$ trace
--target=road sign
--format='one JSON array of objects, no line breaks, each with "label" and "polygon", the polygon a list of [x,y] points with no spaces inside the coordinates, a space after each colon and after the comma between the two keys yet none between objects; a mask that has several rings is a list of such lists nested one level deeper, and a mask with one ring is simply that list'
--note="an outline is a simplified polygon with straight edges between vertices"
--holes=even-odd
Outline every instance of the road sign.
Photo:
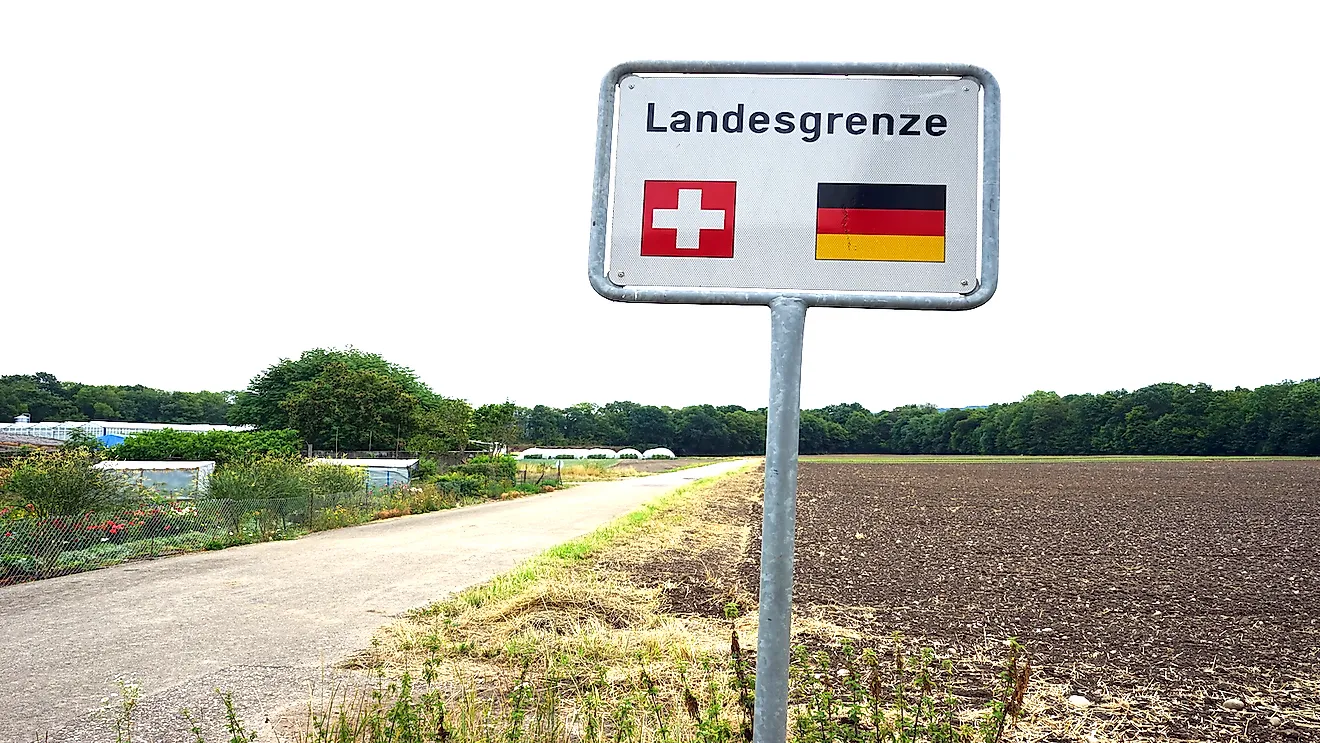
[{"label": "road sign", "polygon": [[[978,275],[980,83],[968,78],[661,76],[629,74],[619,82],[610,237],[610,280],[614,285],[971,293]],[[694,182],[708,184],[703,190],[685,190],[678,211],[652,212],[647,198],[661,186]],[[722,246],[716,254],[692,244],[657,254],[646,249],[663,235],[673,240],[676,228]],[[720,183],[737,196],[737,220],[720,218],[726,210],[710,201],[709,184]],[[718,262],[683,260],[714,255],[728,259]]]},{"label": "road sign", "polygon": [[768,305],[771,310],[771,378],[767,430],[754,724],[755,743],[784,743],[786,732],[801,369],[806,312],[809,306],[955,310],[978,308],[995,293],[998,275],[999,159],[999,89],[989,72],[967,65],[869,64],[683,63],[646,62],[621,65],[606,75],[600,94],[589,266],[592,288],[610,300],[634,302]]}]

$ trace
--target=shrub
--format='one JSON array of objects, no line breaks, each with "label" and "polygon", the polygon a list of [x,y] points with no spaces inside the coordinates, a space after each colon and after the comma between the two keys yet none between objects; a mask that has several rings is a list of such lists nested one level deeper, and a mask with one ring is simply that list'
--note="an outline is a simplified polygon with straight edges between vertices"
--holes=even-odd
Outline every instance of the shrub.
[{"label": "shrub", "polygon": [[558,454],[553,457],[554,459],[561,460],[568,460],[577,459],[577,456],[573,454]]},{"label": "shrub", "polygon": [[305,476],[309,493],[314,496],[353,493],[359,493],[365,491],[367,484],[367,474],[365,468],[323,463],[306,466]]},{"label": "shrub", "polygon": [[524,454],[522,458],[525,460],[539,460],[544,459],[543,455],[539,453],[533,454]]},{"label": "shrub", "polygon": [[126,505],[132,497],[133,489],[119,472],[94,468],[96,461],[90,452],[84,449],[69,449],[28,455],[14,463],[6,474],[2,499],[14,505],[20,505],[37,517],[56,515],[74,515],[117,508]]},{"label": "shrub", "polygon": [[308,468],[300,459],[285,457],[265,457],[246,461],[232,462],[217,468],[210,478],[207,491],[207,497],[235,500],[266,499],[305,497],[311,493]]},{"label": "shrub", "polygon": [[592,459],[597,460],[604,459],[608,459],[613,458],[608,455],[604,454],[591,454],[586,457],[586,459]]},{"label": "shrub", "polygon": [[122,443],[106,452],[111,458],[121,460],[167,460],[178,459],[198,461],[216,461],[218,465],[261,457],[295,458],[301,453],[302,442],[298,432],[291,430],[186,432],[165,429],[132,434]]},{"label": "shrub", "polygon": [[437,460],[423,457],[419,459],[416,469],[416,474],[419,479],[429,479],[434,477],[439,474],[439,466]]},{"label": "shrub", "polygon": [[634,460],[639,459],[639,455],[632,453],[627,453],[625,454],[621,454],[617,457],[620,459],[632,459]]},{"label": "shrub", "polygon": [[454,472],[436,477],[435,485],[438,489],[459,497],[481,497],[486,495],[488,481],[483,477]]},{"label": "shrub", "polygon": [[452,468],[451,472],[503,481],[505,480],[512,481],[517,477],[517,460],[510,456],[496,456],[478,455],[466,463]]}]

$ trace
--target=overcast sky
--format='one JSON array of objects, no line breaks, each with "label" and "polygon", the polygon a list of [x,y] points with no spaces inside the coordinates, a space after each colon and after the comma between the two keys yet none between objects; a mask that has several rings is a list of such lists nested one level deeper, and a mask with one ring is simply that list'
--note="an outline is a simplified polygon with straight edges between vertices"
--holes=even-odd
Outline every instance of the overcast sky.
[{"label": "overcast sky", "polygon": [[1320,13],[1308,3],[1071,3],[527,3],[172,2],[6,3],[0,7],[0,374],[48,371],[66,380],[183,390],[240,388],[264,366],[312,347],[352,345],[411,367],[438,392],[478,404],[505,400],[561,406],[583,401],[765,406],[768,377],[768,309],[614,304],[593,293],[585,274],[597,90],[604,72],[625,59],[676,59],[968,62],[988,68],[1001,82],[1004,106],[1001,289],[985,308],[963,313],[814,309],[808,314],[803,406],[856,400],[873,409],[924,402],[950,407],[1016,400],[1036,389],[1092,393],[1171,380],[1233,387],[1320,376],[1316,294],[1320,280],[1314,32]]}]

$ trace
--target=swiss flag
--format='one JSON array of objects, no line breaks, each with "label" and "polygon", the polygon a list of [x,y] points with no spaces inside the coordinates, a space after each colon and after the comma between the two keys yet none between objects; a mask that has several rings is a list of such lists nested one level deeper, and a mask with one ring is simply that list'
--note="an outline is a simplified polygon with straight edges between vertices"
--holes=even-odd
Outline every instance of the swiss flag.
[{"label": "swiss flag", "polygon": [[735,204],[736,181],[660,181],[646,180],[644,186],[641,256],[733,258],[734,246]]}]

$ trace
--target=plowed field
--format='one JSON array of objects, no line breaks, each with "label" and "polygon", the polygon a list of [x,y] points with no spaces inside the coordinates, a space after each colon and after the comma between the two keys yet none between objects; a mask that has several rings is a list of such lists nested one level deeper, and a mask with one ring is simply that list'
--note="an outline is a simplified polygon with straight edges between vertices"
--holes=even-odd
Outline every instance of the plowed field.
[{"label": "plowed field", "polygon": [[[1131,732],[1118,739],[1320,740],[1320,461],[1145,461],[1122,462],[1048,462],[948,464],[844,464],[803,462],[800,479],[795,600],[800,611],[878,638],[895,633],[945,648],[987,647],[1012,636],[1027,644],[1042,681],[1064,685],[1093,705],[1084,711],[1103,730]],[[755,591],[760,510],[743,580]],[[1225,710],[1223,701],[1245,699],[1243,711]]]}]

